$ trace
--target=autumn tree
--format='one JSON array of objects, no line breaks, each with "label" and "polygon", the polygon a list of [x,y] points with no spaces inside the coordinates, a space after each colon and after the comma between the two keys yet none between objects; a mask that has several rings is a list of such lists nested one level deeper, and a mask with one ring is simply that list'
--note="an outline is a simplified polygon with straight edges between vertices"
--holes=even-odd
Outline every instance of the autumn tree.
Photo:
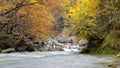
[{"label": "autumn tree", "polygon": [[27,6],[22,8],[19,10],[18,15],[25,15],[26,16],[27,14],[27,18],[24,20],[28,21],[24,23],[29,24],[27,29],[29,30],[27,32],[32,35],[33,35],[37,38],[45,39],[48,35],[49,37],[52,32],[52,27],[54,23],[54,19],[48,10],[45,6],[38,3],[36,4],[31,6]]},{"label": "autumn tree", "polygon": [[38,0],[19,0],[13,1],[15,0],[8,1],[4,0],[6,1],[1,1],[0,12],[0,17],[1,15],[0,22],[1,28],[1,32],[9,34],[15,34],[23,36],[27,34],[29,34],[35,36],[36,38],[40,38],[43,39],[50,35],[52,33],[51,26],[53,26],[54,20],[54,19],[51,14],[42,1]]},{"label": "autumn tree", "polygon": [[[72,27],[71,31],[72,29],[71,33],[72,32],[76,35],[78,35],[76,36],[80,38],[78,39],[82,38],[86,39],[89,34],[94,33],[94,28],[96,27],[95,20],[95,13],[93,13],[97,11],[95,9],[98,3],[98,1],[94,0],[76,0],[76,2],[73,2],[71,8],[70,6],[69,12],[67,16],[67,19],[69,19],[69,23],[73,26]],[[94,1],[94,5],[93,3]]]},{"label": "autumn tree", "polygon": [[119,37],[120,33],[120,15],[119,17],[120,13],[120,1],[118,0],[109,0],[103,1],[105,0],[100,0],[99,9],[98,7],[99,11],[99,12],[97,16],[97,21],[96,19],[98,27],[97,31],[99,34],[104,40],[102,44],[102,48],[105,49],[111,48],[109,49],[114,48],[118,48],[118,47],[120,43],[119,44],[120,40],[120,35]]},{"label": "autumn tree", "polygon": [[70,0],[44,0],[43,2],[48,9],[51,13],[54,18],[55,18],[56,24],[54,27],[54,29],[58,31],[59,32],[61,32],[63,30],[64,26],[65,15],[69,4]]}]

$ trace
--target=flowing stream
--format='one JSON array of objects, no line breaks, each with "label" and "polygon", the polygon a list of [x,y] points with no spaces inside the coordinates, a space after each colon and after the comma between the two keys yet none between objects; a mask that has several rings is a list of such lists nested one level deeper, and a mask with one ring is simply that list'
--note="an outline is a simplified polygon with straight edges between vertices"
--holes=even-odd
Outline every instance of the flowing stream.
[{"label": "flowing stream", "polygon": [[107,68],[108,64],[110,64],[114,62],[114,58],[113,57],[115,56],[107,55],[108,56],[102,55],[104,56],[97,55],[93,55],[77,54],[73,54],[65,52],[24,52],[22,53],[14,53],[4,54],[0,54],[0,68]]}]

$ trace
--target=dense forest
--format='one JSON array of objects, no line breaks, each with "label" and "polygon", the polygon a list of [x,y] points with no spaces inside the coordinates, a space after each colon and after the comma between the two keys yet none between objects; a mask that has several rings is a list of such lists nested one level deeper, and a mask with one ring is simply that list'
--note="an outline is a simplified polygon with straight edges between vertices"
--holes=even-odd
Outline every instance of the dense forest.
[{"label": "dense forest", "polygon": [[[120,0],[0,0],[0,51],[2,51],[4,49],[13,47],[17,50],[20,51],[16,48],[19,46],[25,47],[24,46],[24,45],[28,45],[27,42],[28,42],[32,45],[30,42],[32,40],[37,40],[44,41],[48,39],[49,37],[53,37],[57,35],[70,35],[74,40],[78,40],[83,39],[87,41],[88,41],[88,47],[87,47],[90,51],[90,53],[95,54],[116,54],[120,53]],[[32,51],[31,47],[28,47],[28,51]]]}]

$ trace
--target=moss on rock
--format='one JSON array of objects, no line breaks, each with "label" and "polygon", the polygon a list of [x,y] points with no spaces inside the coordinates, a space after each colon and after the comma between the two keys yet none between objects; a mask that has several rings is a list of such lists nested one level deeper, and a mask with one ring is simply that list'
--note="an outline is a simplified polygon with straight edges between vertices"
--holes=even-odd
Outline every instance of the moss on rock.
[{"label": "moss on rock", "polygon": [[0,52],[1,54],[2,50],[0,47]]},{"label": "moss on rock", "polygon": [[119,52],[120,51],[113,48],[109,47],[105,49],[99,48],[92,48],[90,51],[91,54],[114,54],[115,55],[119,53]]}]

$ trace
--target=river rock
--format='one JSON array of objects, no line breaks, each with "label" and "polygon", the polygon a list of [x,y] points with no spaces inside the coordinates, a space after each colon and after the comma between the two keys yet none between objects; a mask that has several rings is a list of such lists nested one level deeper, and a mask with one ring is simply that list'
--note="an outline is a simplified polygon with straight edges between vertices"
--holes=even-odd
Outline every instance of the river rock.
[{"label": "river rock", "polygon": [[10,47],[7,43],[8,42],[3,41],[1,42],[0,43],[0,48],[2,49],[6,49]]},{"label": "river rock", "polygon": [[6,36],[5,35],[4,39],[0,40],[0,47],[2,50],[10,48],[16,48],[17,45],[19,41],[19,37],[17,36],[11,35],[9,36],[10,35]]},{"label": "river rock", "polygon": [[84,40],[79,40],[77,44],[80,46],[84,46],[83,47],[88,45],[88,41]]},{"label": "river rock", "polygon": [[54,46],[53,51],[63,51],[63,50],[62,46],[55,46],[54,44],[53,48]]},{"label": "river rock", "polygon": [[3,52],[1,53],[7,53],[13,52],[17,51],[13,48],[9,48],[1,51]]},{"label": "river rock", "polygon": [[120,50],[120,44],[117,44],[115,47],[115,49]]},{"label": "river rock", "polygon": [[80,53],[90,53],[90,49],[86,48],[82,48],[81,50],[80,48]]},{"label": "river rock", "polygon": [[33,45],[29,42],[26,42],[23,38],[17,45],[16,50],[20,52],[27,51],[34,51],[34,46],[31,46]]}]

